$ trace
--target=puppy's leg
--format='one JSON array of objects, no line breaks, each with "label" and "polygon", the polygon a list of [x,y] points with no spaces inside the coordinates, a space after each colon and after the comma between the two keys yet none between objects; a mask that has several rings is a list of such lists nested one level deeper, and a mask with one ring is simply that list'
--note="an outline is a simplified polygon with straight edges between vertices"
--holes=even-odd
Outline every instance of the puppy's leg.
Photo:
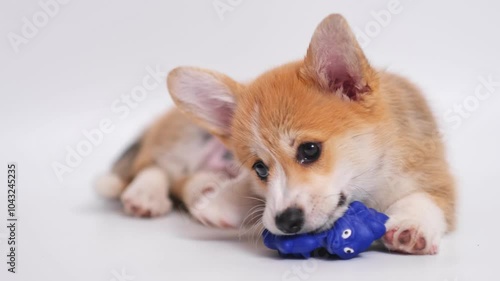
[{"label": "puppy's leg", "polygon": [[386,225],[388,230],[382,240],[389,250],[403,252],[413,254],[437,254],[440,241],[447,228],[445,216],[442,210],[426,192],[417,192],[406,196],[391,205],[385,212],[390,218]]},{"label": "puppy's leg", "polygon": [[112,171],[106,174],[104,174],[98,177],[95,183],[95,188],[98,194],[106,198],[112,199],[119,198],[125,189],[128,184],[133,178],[135,174],[132,168],[132,166],[136,158],[140,151],[141,145],[141,141],[139,140],[130,145],[126,151],[121,155],[117,161],[113,164]]},{"label": "puppy's leg", "polygon": [[140,171],[129,185],[121,196],[121,200],[123,204],[125,212],[130,215],[145,217],[154,217],[166,214],[172,209],[172,203],[168,196],[169,181],[165,172],[160,168],[156,166],[149,166]]},{"label": "puppy's leg", "polygon": [[235,178],[229,178],[225,173],[207,172],[198,172],[187,180],[184,186],[183,193],[183,200],[187,208],[194,218],[206,225],[224,228],[238,228],[243,222],[250,209],[260,202],[252,198],[250,178],[246,175],[242,174]]}]

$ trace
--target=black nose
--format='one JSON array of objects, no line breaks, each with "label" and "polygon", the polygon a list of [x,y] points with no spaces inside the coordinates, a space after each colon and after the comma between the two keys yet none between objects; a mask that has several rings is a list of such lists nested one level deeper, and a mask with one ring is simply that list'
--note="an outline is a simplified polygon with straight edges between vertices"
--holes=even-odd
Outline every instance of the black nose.
[{"label": "black nose", "polygon": [[283,232],[289,234],[295,233],[299,232],[302,228],[304,224],[304,214],[302,209],[296,208],[288,208],[280,214],[276,216],[275,220],[277,228]]}]

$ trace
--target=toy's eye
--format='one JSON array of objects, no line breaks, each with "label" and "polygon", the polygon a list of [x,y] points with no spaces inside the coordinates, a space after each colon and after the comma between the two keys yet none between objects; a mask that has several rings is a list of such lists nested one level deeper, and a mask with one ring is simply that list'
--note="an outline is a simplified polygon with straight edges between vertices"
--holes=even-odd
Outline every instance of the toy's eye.
[{"label": "toy's eye", "polygon": [[352,232],[350,229],[345,229],[347,230],[344,230],[342,234],[342,238],[345,239],[349,238],[351,236]]},{"label": "toy's eye", "polygon": [[354,252],[354,250],[352,248],[346,247],[345,246],[344,251],[346,254],[353,254]]}]

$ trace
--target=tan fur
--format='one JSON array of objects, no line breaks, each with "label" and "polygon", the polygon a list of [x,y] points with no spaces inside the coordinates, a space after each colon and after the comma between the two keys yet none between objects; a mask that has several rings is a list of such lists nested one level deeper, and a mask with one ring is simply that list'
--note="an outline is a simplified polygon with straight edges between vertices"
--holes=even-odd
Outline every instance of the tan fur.
[{"label": "tan fur", "polygon": [[[157,159],[162,151],[167,151],[173,148],[181,141],[190,138],[192,134],[198,134],[199,130],[195,125],[186,118],[186,116],[176,109],[170,111],[159,119],[147,130],[142,139],[142,148],[139,152],[133,164],[132,172],[134,175],[146,167],[155,164]],[[172,189],[170,194],[181,199],[183,195],[182,190],[183,184],[186,180],[187,175],[174,175],[171,180]]]},{"label": "tan fur", "polygon": [[[381,150],[391,147],[392,160],[400,171],[413,177],[417,185],[432,196],[435,201],[445,212],[449,229],[453,229],[455,222],[455,192],[453,180],[448,171],[443,148],[433,116],[424,99],[417,89],[406,80],[398,76],[381,72],[375,77],[376,83],[368,83],[374,85],[371,99],[362,103],[345,103],[301,79],[302,62],[297,62],[275,69],[261,76],[248,86],[244,92],[237,93],[239,106],[232,130],[233,134],[231,144],[239,158],[244,161],[250,169],[256,158],[245,144],[248,138],[253,104],[270,105],[260,107],[261,121],[259,126],[266,145],[272,150],[279,151],[276,131],[285,131],[293,128],[297,135],[293,140],[297,143],[314,140],[332,142],[324,148],[334,147],[336,138],[346,133],[346,129],[363,131],[370,127],[377,128],[377,142]],[[326,151],[323,160],[307,170],[295,163],[293,155],[279,155],[279,162],[290,169],[289,174],[298,177],[297,181],[307,183],[309,174],[329,173],[334,165],[333,154]]]},{"label": "tan fur", "polygon": [[[238,84],[222,74],[197,68],[178,68],[169,75],[168,84],[171,95],[179,108],[202,126],[221,138],[236,155],[239,161],[250,170],[256,162],[261,161],[270,169],[266,181],[255,179],[262,187],[257,191],[267,202],[263,217],[264,225],[272,232],[279,233],[274,221],[276,216],[287,208],[299,208],[305,212],[306,221],[301,232],[326,229],[344,212],[346,206],[337,206],[342,194],[347,194],[347,200],[359,200],[390,215],[389,230],[384,241],[389,249],[413,253],[436,253],[442,233],[455,227],[455,187],[446,162],[443,148],[433,116],[419,90],[404,78],[371,67],[344,19],[338,15],[331,15],[322,21],[314,33],[305,59],[270,70],[246,85]],[[312,164],[302,165],[295,158],[299,145],[307,142],[321,143],[322,149],[321,157]],[[222,113],[230,119],[230,123],[222,117]],[[419,208],[427,209],[419,213]]]},{"label": "tan fur", "polygon": [[395,152],[398,156],[401,172],[412,175],[419,186],[432,197],[445,214],[449,230],[455,229],[456,193],[454,180],[449,171],[445,156],[444,147],[433,115],[419,90],[405,79],[395,75],[384,74],[381,78],[385,80],[383,91],[390,94],[385,95],[383,101],[389,109],[387,119],[387,132],[401,136],[397,140],[384,139],[389,143],[393,143],[397,149]]},{"label": "tan fur", "polygon": [[[98,182],[97,191],[106,198],[120,196],[126,213],[133,216],[150,217],[163,215],[171,210],[172,203],[168,197],[172,197],[183,203],[185,208],[199,221],[209,226],[226,227],[234,228],[239,227],[248,211],[254,206],[253,199],[248,198],[252,195],[250,178],[247,173],[240,172],[238,176],[233,178],[224,171],[207,169],[203,167],[204,159],[210,151],[210,145],[214,144],[209,133],[193,123],[177,109],[173,109],[162,116],[146,130],[138,142],[131,147],[116,163],[112,169],[113,173],[102,177]],[[123,182],[123,187],[113,186],[113,182]],[[231,203],[222,204],[226,201]]]},{"label": "tan fur", "polygon": [[[258,179],[253,171],[251,178],[244,173],[235,180],[223,182],[225,196],[219,196],[208,210],[191,209],[191,213],[201,221],[219,221],[215,225],[221,226],[243,221],[245,208],[234,207],[243,205],[240,196],[228,196],[229,192],[247,193],[267,200],[262,218],[264,224],[271,232],[280,233],[274,224],[276,216],[286,208],[297,207],[304,210],[306,221],[301,231],[316,231],[328,228],[348,207],[341,205],[341,197],[345,194],[348,201],[358,200],[389,215],[384,243],[391,250],[420,254],[436,254],[442,234],[455,228],[455,185],[446,162],[444,150],[432,113],[419,90],[404,78],[373,68],[365,57],[346,21],[339,15],[331,15],[320,23],[314,34],[304,59],[272,69],[247,84],[238,83],[227,76],[213,71],[190,67],[175,68],[169,75],[167,81],[170,94],[181,112],[175,110],[162,118],[146,132],[141,142],[141,148],[134,160],[132,173],[136,174],[153,165],[161,167],[167,173],[170,184],[170,192],[187,202],[188,208],[193,208],[190,198],[200,198],[200,194],[213,189],[202,186],[206,175],[195,168],[197,146],[189,145],[207,131],[218,137],[235,155],[240,164],[250,172],[257,161],[262,161],[269,169],[269,178],[265,181]],[[321,156],[316,162],[305,165],[298,162],[296,156],[298,147],[307,141],[321,144]],[[189,182],[198,182],[196,186],[189,187]],[[183,173],[179,166],[188,167]]]},{"label": "tan fur", "polygon": [[[127,158],[117,163],[115,170],[120,176],[126,180],[126,184],[129,184],[136,175],[145,168],[156,164],[157,158],[163,151],[167,151],[171,149],[184,139],[189,139],[194,134],[198,135],[201,130],[190,121],[178,109],[173,109],[160,117],[151,127],[147,129],[139,141],[140,145],[132,159]],[[177,175],[172,178],[171,184],[175,188],[172,188],[172,195],[182,197],[182,183],[186,181],[185,175]]]}]

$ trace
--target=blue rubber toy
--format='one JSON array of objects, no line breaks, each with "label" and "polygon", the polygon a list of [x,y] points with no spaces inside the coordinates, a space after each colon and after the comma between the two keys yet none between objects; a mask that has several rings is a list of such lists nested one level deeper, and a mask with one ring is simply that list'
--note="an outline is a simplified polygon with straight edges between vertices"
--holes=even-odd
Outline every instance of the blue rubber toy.
[{"label": "blue rubber toy", "polygon": [[368,249],[375,240],[379,239],[385,234],[386,230],[385,224],[389,217],[373,209],[367,207],[361,202],[355,201],[350,204],[348,209],[342,217],[338,219],[330,229],[319,233],[310,233],[295,235],[275,235],[264,229],[263,237],[264,243],[268,248],[278,251],[283,256],[288,256],[309,258],[314,250],[319,248],[323,248],[332,255],[336,255],[342,259],[350,259],[357,256],[360,253]]}]

